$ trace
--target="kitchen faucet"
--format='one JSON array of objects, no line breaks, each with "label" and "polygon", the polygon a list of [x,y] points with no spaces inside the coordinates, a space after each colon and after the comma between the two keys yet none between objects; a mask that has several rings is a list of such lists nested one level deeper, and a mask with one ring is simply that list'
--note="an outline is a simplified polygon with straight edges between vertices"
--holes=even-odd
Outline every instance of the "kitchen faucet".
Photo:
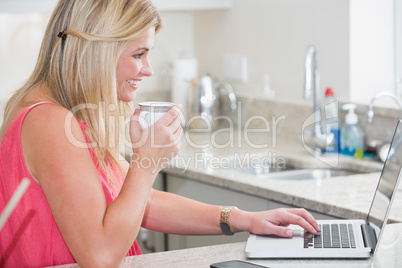
[{"label": "kitchen faucet", "polygon": [[233,88],[230,84],[221,82],[220,82],[216,84],[216,87],[220,89],[224,88],[227,92],[227,95],[230,101],[230,106],[232,110],[236,110],[237,108],[237,98],[234,92]]},{"label": "kitchen faucet", "polygon": [[317,51],[315,47],[311,45],[308,47],[305,58],[305,73],[304,94],[304,98],[307,99],[311,96],[311,92],[313,91],[314,97],[313,96],[314,122],[314,126],[312,131],[306,131],[303,135],[304,139],[311,149],[313,149],[316,153],[321,154],[323,150],[334,146],[334,137],[333,133],[328,133],[324,132],[322,126],[321,122],[320,105],[320,87],[319,89],[320,80],[318,68],[318,62]]},{"label": "kitchen faucet", "polygon": [[374,113],[373,107],[376,100],[382,97],[383,97],[387,96],[392,98],[398,105],[400,110],[402,111],[402,104],[395,94],[389,91],[380,91],[374,96],[369,105],[367,116],[367,120],[369,124],[370,123],[373,121]]}]

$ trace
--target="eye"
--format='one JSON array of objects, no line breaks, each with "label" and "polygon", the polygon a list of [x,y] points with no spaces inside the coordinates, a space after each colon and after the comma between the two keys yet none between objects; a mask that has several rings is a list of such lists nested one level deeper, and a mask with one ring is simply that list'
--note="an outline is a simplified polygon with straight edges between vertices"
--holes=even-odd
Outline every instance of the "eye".
[{"label": "eye", "polygon": [[136,59],[141,59],[141,57],[146,53],[140,53],[132,56]]}]

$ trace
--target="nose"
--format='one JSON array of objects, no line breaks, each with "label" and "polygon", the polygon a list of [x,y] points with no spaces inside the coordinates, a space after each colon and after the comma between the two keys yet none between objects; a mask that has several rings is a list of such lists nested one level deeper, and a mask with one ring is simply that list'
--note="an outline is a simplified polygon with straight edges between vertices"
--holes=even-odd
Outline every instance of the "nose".
[{"label": "nose", "polygon": [[142,66],[144,67],[141,68],[141,72],[140,73],[144,76],[152,76],[153,72],[153,71],[149,63],[146,64]]}]

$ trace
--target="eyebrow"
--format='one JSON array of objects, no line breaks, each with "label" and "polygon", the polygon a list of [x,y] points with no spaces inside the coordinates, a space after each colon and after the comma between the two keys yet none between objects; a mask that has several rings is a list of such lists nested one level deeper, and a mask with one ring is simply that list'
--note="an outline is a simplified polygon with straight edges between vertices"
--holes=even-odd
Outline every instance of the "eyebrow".
[{"label": "eyebrow", "polygon": [[137,51],[149,51],[150,49],[146,47],[141,47],[136,50]]}]

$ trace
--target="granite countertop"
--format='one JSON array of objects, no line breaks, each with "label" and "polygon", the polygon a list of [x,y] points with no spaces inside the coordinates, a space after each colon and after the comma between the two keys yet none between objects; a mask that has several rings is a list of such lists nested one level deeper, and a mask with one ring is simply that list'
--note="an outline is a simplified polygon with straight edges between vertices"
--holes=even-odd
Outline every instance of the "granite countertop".
[{"label": "granite countertop", "polygon": [[[385,268],[402,267],[402,255],[399,253],[402,252],[402,224],[387,224],[384,234],[381,240],[379,249],[374,257],[367,259],[312,259],[308,260],[300,259],[284,259],[262,260],[255,260],[247,259],[245,255],[245,250],[246,242],[228,244],[187,249],[147,254],[136,256],[126,257],[119,267],[148,267],[157,268],[161,267],[178,268],[188,267],[197,268],[207,268],[213,263],[231,260],[242,260],[272,268],[278,268],[283,267],[290,268],[295,267],[299,268],[326,267],[342,268],[347,267],[368,267]],[[57,266],[58,268],[75,268],[80,267],[76,264]]]},{"label": "granite countertop", "polygon": [[[370,206],[373,195],[376,188],[383,164],[372,160],[359,160],[336,154],[328,154],[321,156],[316,156],[309,153],[300,140],[277,137],[275,139],[265,133],[251,133],[246,137],[230,132],[221,132],[212,136],[208,133],[196,133],[186,132],[182,141],[182,148],[178,156],[172,160],[171,164],[164,172],[196,181],[210,184],[278,202],[292,206],[301,207],[321,213],[341,218],[365,218]],[[263,178],[252,174],[244,173],[230,167],[236,161],[241,164],[245,160],[255,159],[262,158],[268,159],[272,162],[283,163],[301,168],[323,168],[350,169],[365,173],[324,179],[286,180]],[[402,222],[402,185],[400,185],[391,210],[389,222]],[[258,148],[265,144],[265,148]]]},{"label": "granite countertop", "polygon": [[402,250],[402,224],[391,224],[387,225],[377,253],[373,258],[360,260],[354,259],[352,260],[342,259],[322,260],[324,259],[312,260],[293,259],[259,260],[255,260],[247,259],[245,255],[245,248],[246,242],[196,248],[166,252],[142,255],[142,256],[126,258],[121,267],[190,267],[194,268],[199,267],[208,267],[212,263],[220,262],[230,260],[242,260],[265,266],[272,268],[279,267],[285,267],[290,268],[295,267],[300,268],[304,267],[308,268],[317,267],[338,267],[342,268],[347,267],[382,267],[387,268],[398,267],[402,267],[402,257],[400,253]]}]

